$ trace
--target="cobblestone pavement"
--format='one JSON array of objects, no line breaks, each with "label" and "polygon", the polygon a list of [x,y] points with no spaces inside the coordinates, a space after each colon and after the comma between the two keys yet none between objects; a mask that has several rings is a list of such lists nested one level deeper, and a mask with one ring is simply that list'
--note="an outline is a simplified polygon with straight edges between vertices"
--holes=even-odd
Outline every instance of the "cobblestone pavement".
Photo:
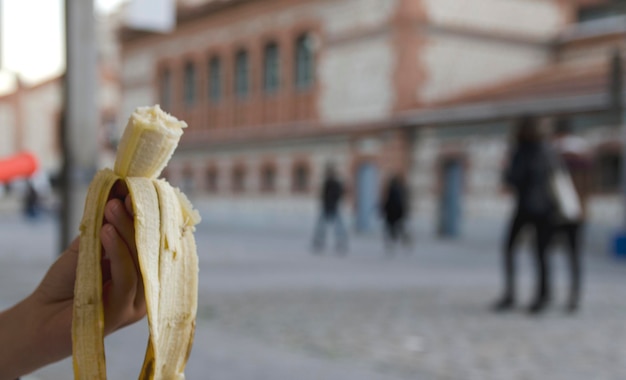
[{"label": "cobblestone pavement", "polygon": [[[587,263],[585,298],[581,312],[574,316],[563,313],[566,279],[560,255],[554,257],[556,298],[553,307],[541,317],[529,317],[520,309],[503,316],[487,312],[487,306],[499,290],[497,235],[492,244],[476,244],[467,239],[459,242],[437,241],[421,234],[412,252],[398,251],[394,257],[386,257],[376,236],[353,238],[349,255],[341,257],[331,252],[314,256],[308,249],[309,233],[303,229],[285,234],[254,229],[241,230],[202,225],[197,233],[201,260],[200,304],[196,340],[187,370],[187,379],[236,380],[352,379],[357,380],[505,380],[568,379],[621,380],[626,378],[626,368],[621,364],[626,356],[626,303],[623,296],[626,283],[626,265],[601,255],[589,256]],[[49,220],[29,225],[17,217],[0,215],[0,306],[5,308],[30,292],[40,279],[54,255],[54,226]],[[148,334],[144,321],[107,338],[107,359],[110,379],[133,379],[138,375]],[[64,380],[71,378],[71,362],[66,360],[32,374],[30,379]],[[522,301],[528,301],[530,284],[527,255],[520,255],[522,267],[520,288]]]}]

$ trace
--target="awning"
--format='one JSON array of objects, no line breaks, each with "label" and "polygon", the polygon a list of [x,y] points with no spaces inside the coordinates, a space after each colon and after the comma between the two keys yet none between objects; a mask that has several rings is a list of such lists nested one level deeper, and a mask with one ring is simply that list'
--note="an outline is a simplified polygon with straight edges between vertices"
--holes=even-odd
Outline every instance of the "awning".
[{"label": "awning", "polygon": [[32,153],[24,152],[16,155],[4,158],[0,158],[0,182],[8,182],[15,179],[23,177],[28,177],[34,174],[37,170],[39,166],[37,158]]}]

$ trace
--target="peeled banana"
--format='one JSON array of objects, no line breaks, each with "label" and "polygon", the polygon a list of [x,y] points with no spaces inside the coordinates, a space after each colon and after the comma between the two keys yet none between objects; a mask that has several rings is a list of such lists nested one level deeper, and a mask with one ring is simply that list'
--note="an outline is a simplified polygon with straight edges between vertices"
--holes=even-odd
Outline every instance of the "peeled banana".
[{"label": "peeled banana", "polygon": [[140,107],[131,115],[119,145],[113,170],[105,168],[96,174],[89,187],[80,229],[80,243],[74,301],[72,333],[74,377],[80,380],[106,380],[106,368],[104,344],[104,313],[102,299],[101,246],[100,239],[104,209],[112,188],[117,181],[125,181],[132,199],[135,229],[135,239],[140,269],[143,279],[150,336],[139,380],[183,380],[185,367],[192,345],[197,310],[198,260],[193,232],[201,217],[183,193],[163,179],[156,179],[167,164],[177,146],[186,124],[161,110],[158,105],[153,107]]}]

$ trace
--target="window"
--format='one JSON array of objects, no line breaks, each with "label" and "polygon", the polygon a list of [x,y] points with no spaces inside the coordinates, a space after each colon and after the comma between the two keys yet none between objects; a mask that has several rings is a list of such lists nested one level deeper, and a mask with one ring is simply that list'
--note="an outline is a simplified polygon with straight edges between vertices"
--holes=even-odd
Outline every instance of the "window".
[{"label": "window", "polygon": [[296,87],[300,89],[306,89],[310,87],[314,81],[313,44],[313,39],[309,33],[299,36],[296,41],[295,58],[295,79]]},{"label": "window", "polygon": [[219,57],[214,57],[209,61],[208,74],[209,81],[208,84],[208,97],[212,102],[216,103],[220,101],[222,93],[221,72],[221,63]]},{"label": "window", "polygon": [[245,168],[241,166],[237,166],[233,169],[232,178],[232,188],[233,192],[238,193],[245,191]]},{"label": "window", "polygon": [[160,77],[160,106],[165,110],[169,110],[171,106],[171,91],[172,87],[171,78],[171,72],[169,68],[166,68],[162,70]]},{"label": "window", "polygon": [[196,85],[196,78],[195,67],[192,62],[186,62],[184,70],[184,104],[187,106],[191,106],[195,103]]},{"label": "window", "polygon": [[212,167],[206,171],[206,190],[210,193],[216,193],[218,190],[218,172],[216,168]]},{"label": "window", "polygon": [[309,167],[303,163],[299,163],[294,166],[293,172],[293,191],[298,193],[307,192],[309,189]]},{"label": "window", "polygon": [[604,192],[613,192],[618,191],[620,187],[621,169],[621,157],[619,153],[610,151],[601,153],[597,156],[597,167],[596,174],[597,172],[596,182],[597,190]]},{"label": "window", "polygon": [[270,43],[265,47],[264,56],[264,88],[265,92],[269,93],[273,93],[277,91],[280,86],[280,72],[279,49],[277,43]]},{"label": "window", "polygon": [[236,54],[235,65],[235,93],[237,98],[241,99],[247,97],[249,90],[249,71],[248,54],[245,50],[241,50]]},{"label": "window", "polygon": [[182,179],[181,190],[185,193],[189,194],[193,193],[194,187],[195,187],[194,180],[193,169],[192,171],[191,167],[187,167],[183,170],[182,175]]},{"label": "window", "polygon": [[270,165],[265,165],[261,171],[261,190],[264,192],[271,192],[275,190],[276,175],[276,171],[274,166]]}]

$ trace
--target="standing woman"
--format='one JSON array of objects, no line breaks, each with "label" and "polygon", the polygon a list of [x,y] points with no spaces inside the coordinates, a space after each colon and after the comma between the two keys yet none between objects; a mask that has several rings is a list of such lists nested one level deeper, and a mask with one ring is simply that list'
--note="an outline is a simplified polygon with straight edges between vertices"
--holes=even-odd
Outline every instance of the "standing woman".
[{"label": "standing woman", "polygon": [[551,193],[549,184],[552,171],[551,149],[541,132],[535,119],[529,116],[524,116],[517,121],[515,141],[512,158],[504,175],[505,184],[512,189],[516,198],[516,208],[510,224],[503,253],[504,275],[504,292],[502,296],[493,306],[494,311],[502,311],[510,309],[515,306],[515,260],[514,256],[517,240],[521,231],[527,226],[532,226],[535,233],[535,252],[536,286],[533,300],[528,309],[529,313],[537,313],[542,311],[550,301],[549,270],[547,251],[553,232],[553,226],[556,213],[556,206]]},{"label": "standing woman", "polygon": [[410,237],[406,229],[406,221],[409,211],[409,195],[403,177],[399,174],[395,174],[389,181],[386,189],[381,211],[383,215],[385,223],[385,240],[388,254],[392,253],[393,247],[400,238],[407,247],[410,243]]},{"label": "standing woman", "polygon": [[561,118],[556,121],[556,128],[553,140],[553,145],[562,165],[569,173],[581,207],[581,212],[579,216],[573,219],[559,222],[555,229],[555,235],[561,235],[566,239],[567,253],[569,261],[570,279],[570,288],[569,299],[566,305],[566,312],[576,312],[579,306],[581,291],[582,263],[582,236],[586,218],[587,201],[590,193],[592,181],[592,159],[588,142],[582,138],[575,135],[568,119]]}]

